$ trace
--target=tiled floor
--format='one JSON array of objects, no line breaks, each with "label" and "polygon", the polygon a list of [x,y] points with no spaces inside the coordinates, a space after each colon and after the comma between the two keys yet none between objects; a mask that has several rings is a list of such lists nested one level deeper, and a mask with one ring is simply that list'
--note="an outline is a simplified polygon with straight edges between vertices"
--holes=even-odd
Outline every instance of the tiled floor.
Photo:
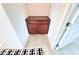
[{"label": "tiled floor", "polygon": [[30,36],[29,34],[28,42],[29,43],[27,43],[25,48],[43,48],[43,49],[45,53],[45,55],[79,55],[79,39],[76,40],[72,43],[58,50],[51,49],[50,46],[50,45],[47,35],[43,34],[45,35],[41,34],[31,34]]},{"label": "tiled floor", "polygon": [[[29,36],[27,45],[26,43],[26,48],[43,48],[43,50],[45,53],[45,55],[49,54],[47,55],[51,54],[55,54],[54,53],[52,49],[50,48],[50,44],[48,38],[46,34],[32,34],[30,35]],[[53,53],[52,53],[52,52],[53,52]]]}]

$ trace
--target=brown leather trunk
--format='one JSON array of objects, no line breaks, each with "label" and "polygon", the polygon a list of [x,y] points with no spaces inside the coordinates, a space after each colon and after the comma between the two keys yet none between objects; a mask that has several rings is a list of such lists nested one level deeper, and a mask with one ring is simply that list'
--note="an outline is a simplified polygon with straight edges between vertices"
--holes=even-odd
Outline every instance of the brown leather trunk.
[{"label": "brown leather trunk", "polygon": [[47,34],[49,29],[50,20],[48,16],[29,16],[25,19],[26,21],[26,22],[29,34]]}]

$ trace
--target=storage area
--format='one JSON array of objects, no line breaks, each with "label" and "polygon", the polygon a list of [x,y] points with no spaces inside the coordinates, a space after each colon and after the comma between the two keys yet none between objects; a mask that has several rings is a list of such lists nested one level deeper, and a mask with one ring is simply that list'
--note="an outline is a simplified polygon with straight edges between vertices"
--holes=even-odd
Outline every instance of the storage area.
[{"label": "storage area", "polygon": [[26,18],[26,25],[28,29],[29,34],[47,34],[49,29],[50,20],[48,16],[30,16]]}]

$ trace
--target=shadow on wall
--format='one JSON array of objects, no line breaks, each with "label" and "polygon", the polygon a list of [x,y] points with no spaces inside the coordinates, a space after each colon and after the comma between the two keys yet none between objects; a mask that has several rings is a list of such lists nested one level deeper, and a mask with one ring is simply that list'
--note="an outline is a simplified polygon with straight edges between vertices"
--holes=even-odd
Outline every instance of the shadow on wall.
[{"label": "shadow on wall", "polygon": [[18,48],[16,49],[20,48],[19,49],[23,48],[23,47],[16,34],[15,31],[14,31],[12,26],[7,15],[6,14],[6,13],[2,5],[0,3],[0,46],[1,44],[0,49],[5,48],[5,49],[10,48],[14,48],[12,49]]},{"label": "shadow on wall", "polygon": [[21,10],[23,6],[23,4],[17,4],[11,3],[13,4],[2,4],[7,14],[7,16],[8,16],[11,23],[17,35],[23,46],[25,45],[27,41],[28,35],[27,29],[25,21],[26,15],[25,15],[23,10]]}]

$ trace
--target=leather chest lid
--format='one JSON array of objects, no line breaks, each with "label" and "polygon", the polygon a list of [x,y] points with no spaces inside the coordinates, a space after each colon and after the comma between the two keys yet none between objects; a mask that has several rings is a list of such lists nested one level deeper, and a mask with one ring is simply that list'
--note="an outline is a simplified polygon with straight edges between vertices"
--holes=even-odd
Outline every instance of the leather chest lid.
[{"label": "leather chest lid", "polygon": [[49,21],[50,20],[48,16],[29,16],[25,19],[28,20],[48,20]]}]

